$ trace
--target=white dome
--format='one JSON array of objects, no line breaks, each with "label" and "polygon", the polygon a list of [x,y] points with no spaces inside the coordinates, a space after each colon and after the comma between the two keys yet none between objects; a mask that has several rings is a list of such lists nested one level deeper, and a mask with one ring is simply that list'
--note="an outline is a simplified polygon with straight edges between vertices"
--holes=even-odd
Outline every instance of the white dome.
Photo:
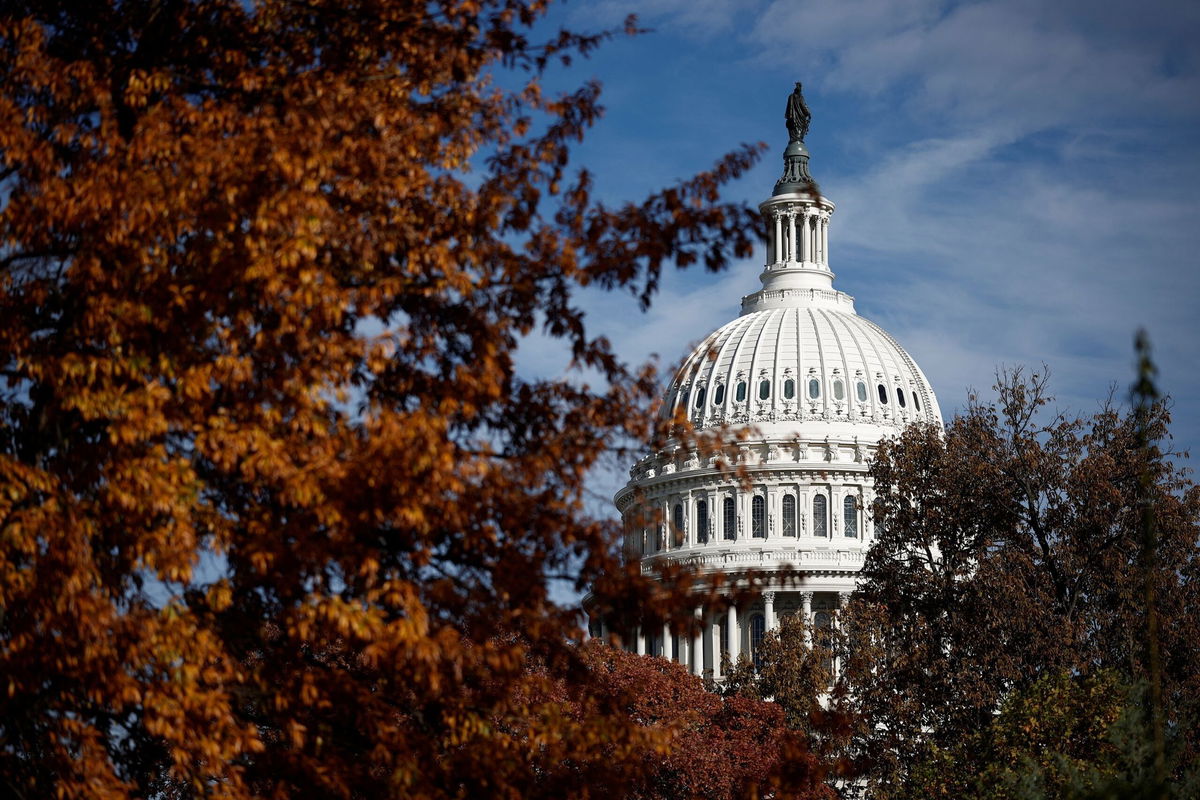
[{"label": "white dome", "polygon": [[662,415],[672,421],[681,411],[696,428],[728,427],[730,448],[712,453],[681,437],[644,456],[630,469],[630,480],[614,499],[625,524],[625,556],[651,575],[670,562],[690,565],[702,574],[721,574],[735,587],[749,570],[765,581],[760,597],[723,609],[695,609],[703,624],[691,637],[680,637],[668,629],[639,629],[625,645],[634,651],[674,658],[700,674],[721,678],[722,652],[735,662],[739,652],[750,653],[782,614],[801,614],[812,627],[827,626],[855,585],[876,531],[871,512],[874,490],[868,464],[879,442],[915,422],[941,423],[940,410],[929,383],[912,358],[882,328],[856,314],[852,297],[834,289],[829,256],[829,223],[835,207],[811,178],[803,138],[810,117],[798,83],[787,104],[789,143],[784,152],[784,172],[770,197],[760,205],[768,235],[761,289],[741,299],[741,315],[707,337],[684,362],[667,390]]},{"label": "white dome", "polygon": [[[805,421],[821,422],[822,436],[843,426],[895,427],[918,421],[940,423],[940,412],[932,388],[915,362],[886,331],[854,312],[852,299],[843,293],[824,290],[785,290],[769,300],[776,307],[744,313],[706,338],[687,358],[669,388],[662,413],[669,417],[685,405],[687,418],[697,427],[744,423],[759,425],[783,422],[793,433],[802,433]],[[754,294],[746,299],[760,306],[764,299]]]}]

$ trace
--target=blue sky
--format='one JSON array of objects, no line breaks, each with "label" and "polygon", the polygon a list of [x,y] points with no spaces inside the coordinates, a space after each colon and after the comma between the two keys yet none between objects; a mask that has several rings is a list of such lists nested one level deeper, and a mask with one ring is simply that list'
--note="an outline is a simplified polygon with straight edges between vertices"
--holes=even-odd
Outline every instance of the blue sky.
[{"label": "blue sky", "polygon": [[[940,2],[881,0],[600,0],[565,4],[551,21],[594,30],[634,13],[654,33],[610,43],[556,80],[600,79],[606,113],[576,157],[599,175],[598,186],[608,200],[631,199],[700,170],[740,142],[767,141],[771,150],[754,172],[730,188],[730,197],[755,204],[767,197],[781,166],[784,103],[794,81],[803,81],[813,120],[808,140],[812,173],[837,208],[831,227],[831,261],[838,288],[855,296],[859,313],[882,325],[912,354],[930,379],[947,417],[963,406],[970,387],[987,396],[999,365],[1049,366],[1059,408],[1091,413],[1114,385],[1123,400],[1132,374],[1134,330],[1145,325],[1153,340],[1162,389],[1174,397],[1174,447],[1195,450],[1200,440],[1200,3],[1110,0]],[[588,297],[592,324],[608,333],[626,360],[640,361],[657,352],[667,368],[705,335],[736,315],[739,297],[757,288],[762,253],[717,276],[698,269],[668,274],[653,308],[644,315],[627,298]],[[523,367],[553,372],[551,347],[530,341]]]}]

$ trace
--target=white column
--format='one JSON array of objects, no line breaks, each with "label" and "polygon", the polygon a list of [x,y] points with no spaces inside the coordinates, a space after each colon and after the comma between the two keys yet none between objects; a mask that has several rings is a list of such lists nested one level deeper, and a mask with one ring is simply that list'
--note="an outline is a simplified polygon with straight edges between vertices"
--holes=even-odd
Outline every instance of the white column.
[{"label": "white column", "polygon": [[663,551],[673,549],[674,533],[672,530],[673,520],[671,510],[671,505],[669,500],[663,500],[661,509],[662,519],[661,528],[663,532]]},{"label": "white column", "polygon": [[812,626],[813,622],[812,611],[812,606],[813,592],[801,592],[802,604],[802,619],[804,623],[805,633],[805,642],[806,646],[811,648],[813,643]]},{"label": "white column", "polygon": [[777,211],[774,216],[775,226],[774,251],[774,262],[778,262],[784,260],[783,253],[783,243],[782,220],[780,215]]},{"label": "white column", "polygon": [[795,212],[789,212],[788,215],[789,248],[788,261],[795,261],[799,260],[799,256],[796,238],[796,216]]},{"label": "white column", "polygon": [[695,503],[692,492],[689,488],[685,498],[681,499],[684,506],[684,528],[683,547],[690,547],[694,545],[696,536],[695,531],[696,526]]},{"label": "white column", "polygon": [[664,624],[662,631],[662,644],[660,650],[660,655],[664,658],[671,659],[671,636],[669,624]]},{"label": "white column", "polygon": [[776,628],[776,622],[774,608],[775,596],[775,592],[767,592],[763,593],[764,607],[765,630],[769,631]]},{"label": "white column", "polygon": [[740,651],[740,629],[736,605],[730,605],[727,615],[727,621],[729,632],[728,636],[729,646],[729,653],[731,665],[736,665]]},{"label": "white column", "polygon": [[702,608],[697,607],[694,612],[697,627],[691,641],[690,653],[692,665],[692,670],[693,674],[699,676],[703,674],[704,660],[704,656],[703,635],[705,627]]},{"label": "white column", "polygon": [[639,626],[636,631],[636,653],[639,655],[646,655],[646,637],[643,629]]},{"label": "white column", "polygon": [[829,262],[828,255],[828,229],[829,217],[826,215],[820,219],[821,233],[821,262],[827,266]]},{"label": "white column", "polygon": [[718,632],[718,626],[716,622],[716,618],[714,614],[709,614],[706,623],[705,632],[705,636],[707,643],[706,648],[709,659],[712,666],[712,674],[714,679],[720,678],[721,672],[720,666],[721,658],[720,642]]}]

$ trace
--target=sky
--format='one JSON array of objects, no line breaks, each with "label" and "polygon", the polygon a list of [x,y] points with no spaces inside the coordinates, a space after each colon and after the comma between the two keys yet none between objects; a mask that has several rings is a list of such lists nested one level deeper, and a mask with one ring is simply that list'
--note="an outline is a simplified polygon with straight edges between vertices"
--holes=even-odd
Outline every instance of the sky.
[{"label": "sky", "polygon": [[[605,114],[575,156],[594,172],[606,201],[633,199],[704,169],[742,142],[766,141],[770,149],[752,173],[728,188],[727,197],[755,205],[768,197],[782,166],[785,101],[795,81],[802,81],[813,118],[808,139],[811,172],[835,206],[829,244],[836,288],[855,296],[858,312],[888,330],[926,372],[947,418],[963,407],[972,388],[987,399],[998,367],[1049,368],[1057,408],[1068,413],[1093,413],[1113,388],[1121,401],[1133,376],[1133,333],[1146,327],[1153,345],[1161,390],[1173,397],[1173,448],[1197,451],[1200,438],[1200,3],[1112,0],[938,2],[929,0],[595,0],[565,4],[548,21],[586,30],[617,25],[631,12],[653,32],[613,41],[553,80],[564,87],[593,77],[602,82]],[[628,297],[587,296],[590,324],[607,334],[630,363],[658,354],[666,372],[706,335],[738,314],[739,297],[759,288],[762,252],[716,276],[699,269],[668,273],[650,311],[642,314]],[[521,368],[543,374],[561,368],[549,344],[530,341]],[[598,495],[611,494],[624,477],[597,477]]]}]

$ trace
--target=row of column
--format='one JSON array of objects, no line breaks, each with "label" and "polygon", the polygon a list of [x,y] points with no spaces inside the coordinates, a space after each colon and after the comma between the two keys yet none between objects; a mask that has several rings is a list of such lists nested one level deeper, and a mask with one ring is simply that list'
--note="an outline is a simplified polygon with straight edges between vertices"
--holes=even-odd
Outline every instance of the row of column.
[{"label": "row of column", "polygon": [[[814,262],[827,265],[828,229],[829,217],[828,213],[806,210],[801,217],[803,221],[799,228],[800,235],[797,239],[797,212],[777,212],[774,216],[775,228],[774,247],[774,262]],[[786,230],[784,221],[786,216]]]},{"label": "row of column", "polygon": [[[721,620],[723,615],[725,628],[728,632],[728,650],[730,662],[736,663],[741,652],[742,631],[737,606],[732,606],[723,614],[710,614],[704,619],[703,609],[696,607],[695,612],[696,620],[703,620],[702,624],[691,638],[680,638],[677,656],[672,651],[672,636],[669,625],[664,625],[654,653],[648,653],[648,638],[642,630],[636,632],[636,653],[640,655],[653,655],[670,659],[689,666],[693,674],[700,676],[704,673],[706,660],[711,665],[714,679],[721,678],[722,644],[720,640]],[[814,615],[812,609],[813,592],[801,592],[801,613],[806,622],[805,629],[805,644],[811,648]],[[765,632],[777,628],[777,620],[774,607],[776,592],[764,592],[763,596]],[[849,592],[838,592],[838,606],[842,607],[849,596]]]}]

